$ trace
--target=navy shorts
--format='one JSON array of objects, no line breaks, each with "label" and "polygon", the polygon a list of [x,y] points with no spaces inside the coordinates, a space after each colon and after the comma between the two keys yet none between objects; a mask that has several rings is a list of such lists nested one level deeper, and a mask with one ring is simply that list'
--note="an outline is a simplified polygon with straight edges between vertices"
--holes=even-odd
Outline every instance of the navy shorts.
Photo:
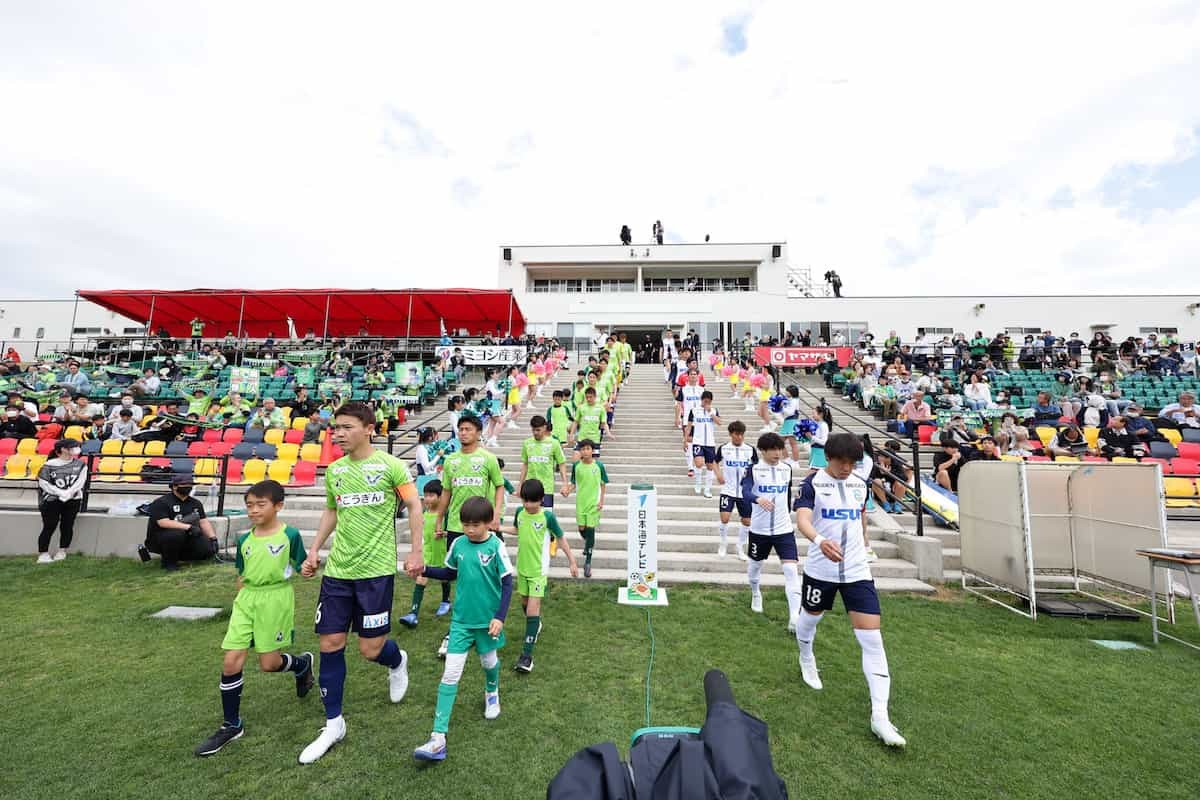
[{"label": "navy shorts", "polygon": [[781,561],[798,561],[798,554],[795,536],[794,532],[778,535],[768,535],[749,532],[748,555],[751,560],[758,561],[763,561],[767,559],[773,549]]},{"label": "navy shorts", "polygon": [[713,464],[716,460],[716,450],[715,446],[710,446],[698,445],[692,444],[692,452],[693,458],[703,458],[704,464]]},{"label": "navy shorts", "polygon": [[542,500],[541,504],[543,508],[553,509],[555,500],[555,497],[553,491],[545,494]]},{"label": "navy shorts", "polygon": [[836,595],[840,592],[846,611],[865,614],[880,615],[881,610],[877,592],[873,580],[865,580],[847,583],[838,583],[819,580],[804,574],[801,593],[802,607],[807,612],[823,612],[832,609]]},{"label": "navy shorts", "polygon": [[747,499],[721,494],[719,501],[719,513],[731,513],[736,509],[738,516],[742,519],[749,519],[752,514],[752,505]]},{"label": "navy shorts", "polygon": [[320,634],[344,633],[352,630],[362,638],[373,638],[387,635],[390,631],[390,615],[393,600],[394,574],[380,577],[360,579],[342,579],[326,576],[322,578],[315,618],[315,633]]}]

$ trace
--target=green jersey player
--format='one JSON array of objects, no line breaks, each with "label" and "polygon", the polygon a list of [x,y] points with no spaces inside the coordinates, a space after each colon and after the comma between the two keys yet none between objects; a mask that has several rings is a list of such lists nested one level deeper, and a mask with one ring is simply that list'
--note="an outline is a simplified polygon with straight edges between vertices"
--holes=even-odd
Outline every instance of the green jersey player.
[{"label": "green jersey player", "polygon": [[243,735],[244,727],[240,714],[244,663],[250,646],[257,651],[260,670],[264,672],[290,672],[295,676],[297,696],[302,698],[308,694],[314,682],[312,653],[293,655],[282,650],[294,642],[294,593],[289,579],[305,560],[306,553],[298,530],[283,523],[277,516],[284,504],[284,489],[277,481],[267,480],[251,486],[245,496],[247,515],[254,527],[238,538],[236,560],[239,588],[222,645],[224,653],[220,686],[224,720],[219,729],[195,749],[196,756],[212,756],[227,744]]},{"label": "green jersey player", "polygon": [[314,763],[346,735],[346,726],[342,714],[342,698],[346,672],[344,652],[348,631],[357,632],[359,653],[389,669],[389,695],[392,702],[401,702],[408,688],[407,656],[389,636],[397,557],[395,522],[398,500],[405,502],[412,544],[404,567],[414,575],[422,568],[423,517],[421,500],[407,467],[398,458],[374,449],[371,439],[375,425],[375,413],[366,403],[350,402],[334,411],[333,438],[346,455],[331,464],[326,471],[326,503],[312,547],[301,569],[306,578],[315,574],[319,564],[319,551],[336,529],[320,590],[316,613],[316,630],[321,644],[319,681],[327,721],[319,736],[299,754],[300,763]]}]

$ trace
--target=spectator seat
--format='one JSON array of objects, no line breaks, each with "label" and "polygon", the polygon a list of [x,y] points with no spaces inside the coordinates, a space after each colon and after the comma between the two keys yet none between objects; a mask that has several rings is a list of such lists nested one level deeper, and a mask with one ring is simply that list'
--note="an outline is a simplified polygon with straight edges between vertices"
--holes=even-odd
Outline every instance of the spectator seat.
[{"label": "spectator seat", "polygon": [[1189,459],[1200,460],[1200,443],[1181,441],[1176,446],[1179,457]]},{"label": "spectator seat", "polygon": [[302,429],[293,428],[285,432],[284,439],[284,443],[299,445],[303,443],[303,437],[304,433]]},{"label": "spectator seat", "polygon": [[1057,433],[1056,428],[1045,426],[1039,426],[1035,428],[1035,432],[1044,447],[1048,447],[1055,437]]},{"label": "spectator seat", "polygon": [[1025,457],[1026,462],[1050,462],[1051,458],[1048,456],[1044,456],[1033,455]]},{"label": "spectator seat", "polygon": [[274,480],[283,485],[290,483],[292,468],[295,462],[276,459],[268,463],[268,478]]},{"label": "spectator seat", "polygon": [[[35,438],[25,438],[19,440],[15,451],[19,454],[28,456],[36,454],[39,441]],[[117,444],[119,452],[119,441]]]},{"label": "spectator seat", "polygon": [[204,457],[208,455],[210,446],[208,442],[200,440],[189,443],[187,450],[187,455],[193,457]]},{"label": "spectator seat", "polygon": [[141,456],[144,452],[145,447],[144,442],[129,440],[124,442],[122,449],[122,455],[127,456]]},{"label": "spectator seat", "polygon": [[277,456],[277,450],[275,445],[266,443],[254,444],[254,457],[268,460],[274,460]]},{"label": "spectator seat", "polygon": [[1182,440],[1182,435],[1180,431],[1169,428],[1164,428],[1159,430],[1159,433],[1169,442],[1173,445],[1179,444]]},{"label": "spectator seat", "polygon": [[86,455],[92,455],[100,453],[102,445],[102,441],[93,439],[82,442],[81,447],[81,454]]},{"label": "spectator seat", "polygon": [[1011,461],[1020,462],[1024,460],[1020,455],[1012,454],[1005,454],[1000,457],[1002,461]]},{"label": "spectator seat", "polygon": [[316,480],[316,463],[308,461],[298,461],[293,468],[292,484],[298,486],[310,486],[315,484]]},{"label": "spectator seat", "polygon": [[1093,448],[1097,447],[1097,443],[1101,432],[1100,428],[1086,427],[1082,429],[1083,435],[1089,446],[1089,448]]},{"label": "spectator seat", "polygon": [[1071,455],[1061,455],[1054,458],[1055,462],[1079,462],[1081,461],[1080,457]]},{"label": "spectator seat", "polygon": [[43,439],[37,441],[37,445],[35,451],[36,454],[49,456],[54,454],[55,439]]},{"label": "spectator seat", "polygon": [[123,459],[121,472],[123,481],[132,482],[141,482],[141,471],[149,459],[142,457],[127,457]]},{"label": "spectator seat", "polygon": [[107,456],[100,459],[98,469],[98,480],[106,482],[120,481],[123,464],[123,459],[118,456]]},{"label": "spectator seat", "polygon": [[29,469],[29,456],[24,454],[15,454],[6,457],[4,479],[15,480],[27,478]]},{"label": "spectator seat", "polygon": [[65,429],[64,438],[70,439],[82,440],[84,435],[84,427],[80,425],[70,425]]},{"label": "spectator seat", "polygon": [[227,485],[240,485],[244,484],[243,469],[244,466],[241,460],[230,458],[226,463],[226,481]]},{"label": "spectator seat", "polygon": [[1141,459],[1140,463],[1147,464],[1158,464],[1161,466],[1163,474],[1169,474],[1170,470],[1169,465],[1169,460],[1167,459],[1151,457],[1146,457]]},{"label": "spectator seat", "polygon": [[1188,476],[1193,476],[1200,475],[1200,460],[1190,458],[1178,457],[1170,460],[1170,472],[1175,475]]},{"label": "spectator seat", "polygon": [[244,441],[235,445],[231,452],[232,457],[245,461],[253,457],[255,444]]},{"label": "spectator seat", "polygon": [[120,455],[123,448],[123,442],[115,439],[108,439],[103,442],[100,453],[103,455]]},{"label": "spectator seat", "polygon": [[11,455],[17,452],[18,445],[19,443],[17,439],[7,438],[4,439],[0,439],[0,455]]},{"label": "spectator seat", "polygon": [[1151,441],[1149,444],[1150,455],[1155,458],[1164,459],[1171,459],[1178,455],[1176,448],[1173,444],[1157,441]]},{"label": "spectator seat", "polygon": [[261,443],[264,439],[264,433],[262,429],[252,429],[245,431],[242,441],[249,443]]},{"label": "spectator seat", "polygon": [[160,440],[145,442],[143,453],[149,457],[165,456],[166,448],[166,443]]},{"label": "spectator seat", "polygon": [[302,431],[304,427],[307,423],[309,419],[302,417],[298,417],[295,419],[291,420],[291,430],[297,430]]},{"label": "spectator seat", "polygon": [[194,468],[194,476],[197,483],[211,483],[215,477],[219,474],[220,464],[220,460],[212,458],[200,458],[196,460]]},{"label": "spectator seat", "polygon": [[1164,479],[1164,489],[1167,496],[1165,504],[1168,508],[1193,508],[1200,507],[1200,503],[1195,499],[1197,495],[1197,486],[1194,478],[1168,477]]},{"label": "spectator seat", "polygon": [[208,428],[210,429],[205,429],[202,435],[202,440],[205,442],[216,442],[222,440],[222,433],[220,429]]},{"label": "spectator seat", "polygon": [[1196,443],[1200,443],[1200,429],[1194,428],[1184,428],[1181,432],[1182,440],[1183,442]]},{"label": "spectator seat", "polygon": [[188,443],[176,440],[166,443],[165,455],[169,457],[182,457],[187,455],[188,449]]},{"label": "spectator seat", "polygon": [[315,463],[319,463],[321,458],[321,445],[313,443],[303,444],[300,449],[300,457],[303,461]]},{"label": "spectator seat", "polygon": [[223,433],[222,440],[228,442],[235,444],[239,443],[244,440],[245,432],[242,428],[236,427],[227,428]]},{"label": "spectator seat", "polygon": [[243,479],[246,483],[251,485],[259,482],[265,479],[268,467],[266,461],[257,458],[253,458],[244,462],[243,469]]},{"label": "spectator seat", "polygon": [[1130,457],[1118,456],[1112,457],[1112,463],[1122,464],[1131,463],[1139,463],[1138,459]]},{"label": "spectator seat", "polygon": [[264,442],[268,444],[278,445],[283,443],[285,431],[280,429],[272,429],[265,432],[264,437]]}]

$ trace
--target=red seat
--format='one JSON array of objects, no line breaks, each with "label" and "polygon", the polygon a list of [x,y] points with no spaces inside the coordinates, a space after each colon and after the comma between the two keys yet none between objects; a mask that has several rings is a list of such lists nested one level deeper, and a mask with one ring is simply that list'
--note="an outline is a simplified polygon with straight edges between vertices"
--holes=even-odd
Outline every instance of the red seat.
[{"label": "red seat", "polygon": [[18,444],[18,440],[13,438],[6,438],[4,439],[0,439],[0,455],[6,455],[4,456],[15,454]]},{"label": "red seat", "polygon": [[214,457],[221,457],[229,454],[234,446],[233,443],[222,441],[208,443],[208,455]]},{"label": "red seat", "polygon": [[43,439],[38,441],[36,452],[39,455],[44,455],[48,456],[53,454],[56,441],[55,439]]},{"label": "red seat", "polygon": [[203,457],[207,456],[209,449],[209,443],[202,441],[196,441],[189,444],[187,454],[191,457]]},{"label": "red seat", "polygon": [[294,465],[291,485],[296,486],[310,486],[315,484],[317,466],[314,462],[300,461]]},{"label": "red seat", "polygon": [[291,429],[286,431],[284,437],[284,442],[291,444],[302,444],[303,442],[304,430]]},{"label": "red seat", "polygon": [[240,443],[243,440],[244,432],[243,428],[233,427],[226,429],[223,433],[222,440],[234,444]]},{"label": "red seat", "polygon": [[37,418],[37,422],[45,424],[51,422],[53,418],[52,413],[44,412],[39,414]]},{"label": "red seat", "polygon": [[1081,460],[1085,462],[1100,463],[1108,463],[1108,459],[1100,456],[1084,456]]},{"label": "red seat", "polygon": [[222,434],[220,429],[210,429],[212,428],[204,430],[202,437],[202,441],[207,442],[217,442],[222,440]]},{"label": "red seat", "polygon": [[1187,459],[1200,461],[1200,443],[1182,441],[1176,444],[1176,449],[1179,457]]},{"label": "red seat", "polygon": [[226,474],[226,480],[228,484],[237,484],[242,482],[243,478],[243,461],[238,459],[229,459]]},{"label": "red seat", "polygon": [[1076,422],[1076,420],[1069,416],[1065,415],[1060,417],[1058,421],[1060,425],[1074,425]]},{"label": "red seat", "polygon": [[1200,461],[1192,458],[1182,458],[1178,457],[1171,460],[1170,465],[1170,470],[1171,474],[1188,477],[1193,476],[1200,475]]},{"label": "red seat", "polygon": [[1149,464],[1157,463],[1161,465],[1164,474],[1170,474],[1170,465],[1167,459],[1147,457],[1141,459],[1140,463]]},{"label": "red seat", "polygon": [[933,433],[937,430],[935,426],[920,424],[917,429],[918,439],[919,444],[927,444],[931,443]]},{"label": "red seat", "polygon": [[164,457],[154,457],[147,460],[147,465],[157,467],[162,467],[169,468],[171,465],[171,459]]},{"label": "red seat", "polygon": [[1048,456],[1031,455],[1025,457],[1025,460],[1029,462],[1050,462],[1051,458]]}]

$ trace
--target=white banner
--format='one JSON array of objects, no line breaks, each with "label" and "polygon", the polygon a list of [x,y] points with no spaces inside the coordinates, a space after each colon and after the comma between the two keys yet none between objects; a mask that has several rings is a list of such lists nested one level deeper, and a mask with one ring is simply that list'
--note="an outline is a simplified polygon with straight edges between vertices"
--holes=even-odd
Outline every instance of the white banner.
[{"label": "white banner", "polygon": [[230,370],[230,391],[239,393],[244,396],[253,397],[258,395],[260,374],[258,370],[253,368],[235,367]]},{"label": "white banner", "polygon": [[[527,348],[521,345],[499,345],[495,346],[464,346],[459,348],[468,365],[520,365],[524,364]],[[439,359],[447,360],[454,354],[455,346],[438,346],[435,351]]]},{"label": "white banner", "polygon": [[667,604],[666,590],[658,586],[657,550],[657,494],[652,484],[632,484],[628,494],[627,530],[627,586],[619,590],[618,602],[622,604],[663,606]]}]

